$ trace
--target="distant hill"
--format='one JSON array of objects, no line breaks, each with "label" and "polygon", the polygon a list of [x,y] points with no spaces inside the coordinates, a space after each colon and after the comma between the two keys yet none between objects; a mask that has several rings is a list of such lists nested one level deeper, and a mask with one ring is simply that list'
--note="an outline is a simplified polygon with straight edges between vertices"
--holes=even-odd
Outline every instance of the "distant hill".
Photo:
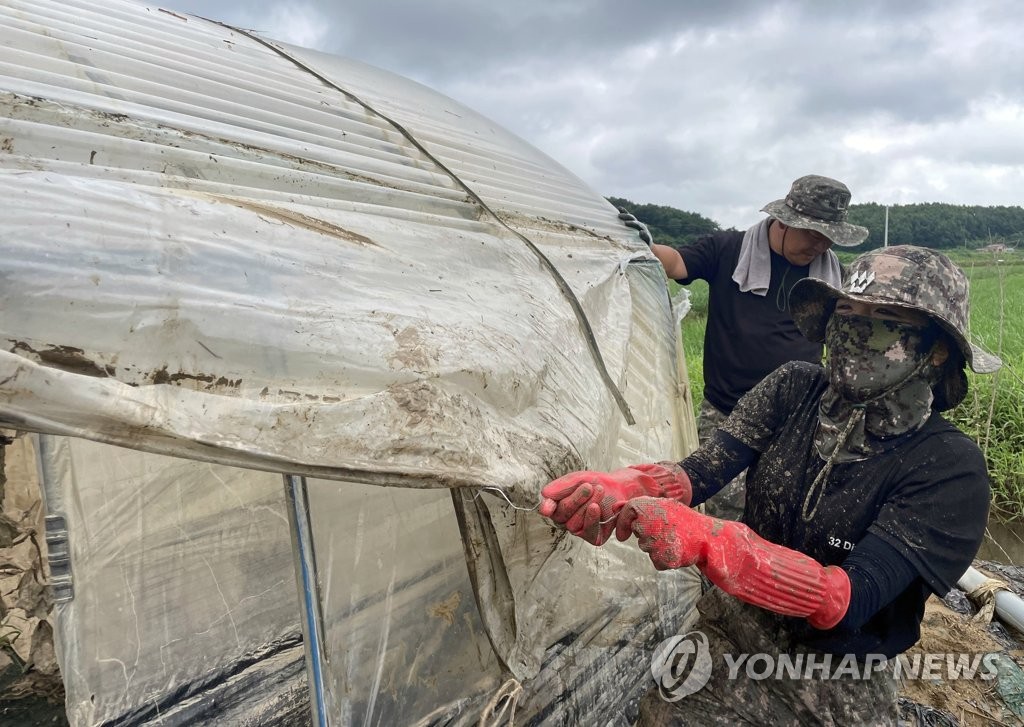
[{"label": "distant hill", "polygon": [[[889,205],[889,245],[909,244],[939,249],[964,248],[975,249],[994,244],[1015,247],[1024,241],[1024,206],[969,206],[940,203]],[[656,242],[671,245],[687,245],[702,235],[722,229],[718,223],[699,214],[667,206],[637,203],[622,198],[607,197],[614,206],[626,208],[650,228]],[[883,246],[885,206],[875,203],[851,205],[849,222],[867,227],[870,233],[865,243],[851,250],[860,251]]]},{"label": "distant hill", "polygon": [[[1024,240],[1024,206],[969,206],[940,203],[889,205],[889,224],[888,241],[890,245],[909,244],[925,247],[944,249],[965,247],[973,249],[992,244],[1002,244],[1014,247]],[[869,239],[857,249],[871,249],[883,245],[885,206],[874,203],[851,205],[849,221],[869,228]]]}]

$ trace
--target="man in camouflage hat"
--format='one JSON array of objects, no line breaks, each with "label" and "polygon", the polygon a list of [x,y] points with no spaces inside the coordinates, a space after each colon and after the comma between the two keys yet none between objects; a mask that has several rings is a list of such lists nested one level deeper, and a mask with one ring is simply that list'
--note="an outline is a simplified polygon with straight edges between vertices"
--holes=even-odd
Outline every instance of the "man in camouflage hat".
[{"label": "man in camouflage hat", "polygon": [[[788,304],[789,291],[800,280],[810,277],[838,286],[842,276],[838,260],[829,248],[834,244],[842,247],[857,245],[867,237],[868,229],[847,222],[851,193],[844,183],[824,176],[808,175],[794,181],[786,197],[769,203],[761,210],[770,216],[745,232],[733,230],[715,233],[681,249],[652,243],[648,232],[646,239],[669,276],[685,286],[700,278],[709,282],[710,290],[703,359],[704,395],[700,406],[699,433],[702,442],[726,418],[742,395],[782,363],[795,360],[821,362],[821,343],[808,341],[794,325]],[[743,509],[742,475],[707,505],[710,513],[726,518],[739,519]],[[641,229],[643,225],[623,211],[624,223]]]},{"label": "man in camouflage hat", "polygon": [[[794,286],[790,302],[796,326],[810,339],[827,345],[826,365],[787,362],[744,395],[721,427],[683,462],[636,465],[609,473],[578,472],[545,486],[540,512],[592,544],[604,543],[613,525],[619,541],[634,535],[657,569],[696,566],[715,586],[697,603],[701,618],[695,626],[707,640],[711,666],[707,686],[670,704],[655,689],[641,703],[639,725],[778,724],[898,724],[892,660],[919,640],[925,601],[933,593],[943,597],[971,563],[982,540],[988,515],[989,485],[984,458],[978,446],[939,413],[958,404],[967,393],[966,366],[979,373],[995,372],[1001,362],[967,340],[968,288],[966,277],[948,258],[930,249],[902,246],[872,251],[855,259],[843,286],[807,279]],[[711,518],[693,510],[749,465],[744,523]],[[742,654],[819,664],[817,669],[758,677],[731,667]]]}]

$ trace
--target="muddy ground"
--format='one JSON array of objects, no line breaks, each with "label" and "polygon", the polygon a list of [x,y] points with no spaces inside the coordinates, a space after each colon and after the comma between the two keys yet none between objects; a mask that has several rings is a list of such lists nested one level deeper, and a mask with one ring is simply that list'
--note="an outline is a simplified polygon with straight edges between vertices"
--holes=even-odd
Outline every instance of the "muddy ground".
[{"label": "muddy ground", "polygon": [[[944,599],[932,598],[927,602],[920,641],[906,653],[910,659],[919,654],[985,654],[998,653],[1006,660],[1000,659],[996,679],[983,679],[978,675],[970,679],[906,679],[902,681],[901,716],[907,725],[987,727],[991,725],[1012,725],[1024,727],[1024,680],[1024,637],[996,620],[990,623],[972,620],[980,609],[961,591],[955,589]],[[1024,568],[1003,565],[979,560],[975,565],[979,570],[1008,584],[1011,589],[1024,597]]]}]

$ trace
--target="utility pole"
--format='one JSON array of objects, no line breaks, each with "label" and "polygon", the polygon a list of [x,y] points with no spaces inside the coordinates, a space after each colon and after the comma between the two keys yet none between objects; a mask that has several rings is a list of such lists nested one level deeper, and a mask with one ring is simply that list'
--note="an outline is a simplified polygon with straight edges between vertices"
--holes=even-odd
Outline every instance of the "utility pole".
[{"label": "utility pole", "polygon": [[889,213],[889,208],[887,204],[885,207],[884,230],[883,248],[888,246],[888,235]]}]

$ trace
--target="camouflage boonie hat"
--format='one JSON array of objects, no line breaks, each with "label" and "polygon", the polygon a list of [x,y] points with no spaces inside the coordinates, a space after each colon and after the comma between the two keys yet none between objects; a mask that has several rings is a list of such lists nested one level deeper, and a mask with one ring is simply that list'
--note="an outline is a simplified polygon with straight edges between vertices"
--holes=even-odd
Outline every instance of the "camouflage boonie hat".
[{"label": "camouflage boonie hat", "polygon": [[846,222],[852,193],[846,185],[834,179],[816,175],[806,175],[794,181],[786,197],[772,202],[764,206],[761,211],[791,227],[818,231],[830,239],[835,245],[845,247],[858,245],[865,240],[869,232],[867,228]]},{"label": "camouflage boonie hat", "polygon": [[817,279],[805,278],[794,285],[790,297],[790,307],[795,324],[807,338],[816,342],[823,341],[827,322],[839,298],[875,304],[888,304],[919,311],[928,315],[955,342],[967,364],[975,373],[993,373],[1001,367],[999,358],[984,351],[970,342],[966,335],[969,311],[968,281],[962,271],[945,255],[930,249],[913,246],[894,246],[869,251],[854,260],[847,271],[842,289],[838,290]]}]

